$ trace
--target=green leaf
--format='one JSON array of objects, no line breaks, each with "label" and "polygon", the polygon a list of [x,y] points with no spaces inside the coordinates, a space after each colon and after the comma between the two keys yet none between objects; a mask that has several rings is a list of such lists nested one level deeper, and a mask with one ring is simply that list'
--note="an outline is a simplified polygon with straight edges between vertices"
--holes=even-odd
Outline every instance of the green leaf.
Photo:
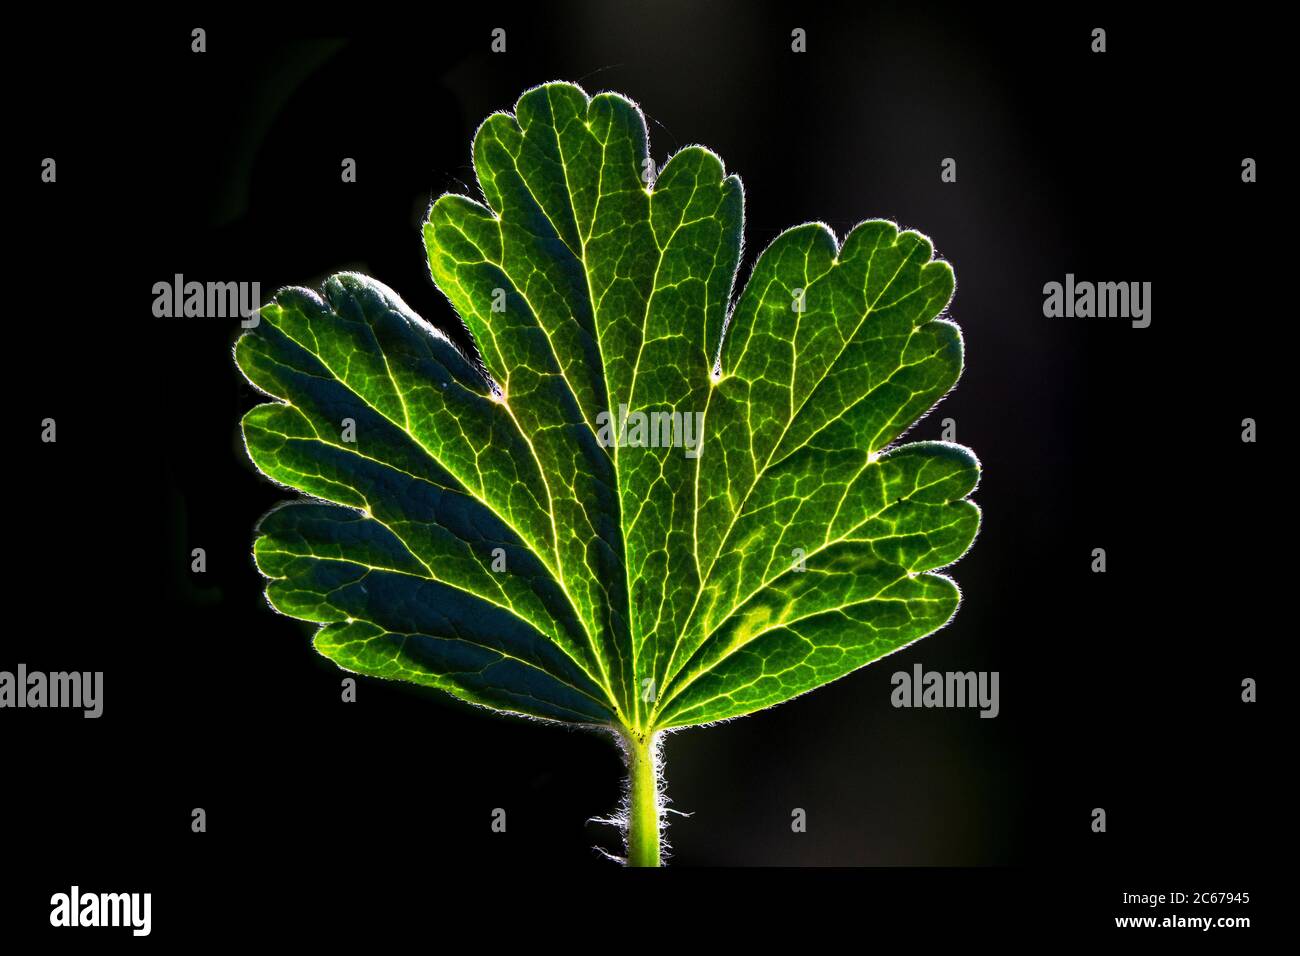
[{"label": "green leaf", "polygon": [[[237,362],[252,383],[280,401],[256,407],[243,420],[248,453],[265,475],[329,504],[289,504],[263,519],[255,550],[274,608],[322,625],[315,646],[349,670],[436,686],[477,703],[548,719],[624,726],[636,732],[715,721],[761,709],[835,679],[944,625],[959,603],[955,584],[931,572],[960,558],[976,534],[980,513],[968,500],[979,466],[970,451],[943,443],[889,446],[955,384],[963,364],[960,331],[939,316],[953,295],[953,274],[924,237],[882,221],[864,222],[839,246],[829,229],[812,223],[785,231],[763,252],[727,321],[742,234],[742,188],[710,151],[692,146],[673,155],[650,188],[641,179],[649,149],[643,115],[625,98],[553,83],[525,93],[512,114],[490,116],[474,138],[474,162],[487,205],[449,194],[433,204],[423,231],[433,278],[468,327],[482,359],[475,363],[377,281],[345,273],[327,281],[323,297],[304,289],[282,290],[236,347]],[[683,425],[704,423],[697,447],[634,447],[609,440],[630,412],[677,412]]]},{"label": "green leaf", "polygon": [[[825,684],[944,626],[960,597],[954,582],[934,572],[960,558],[975,537],[980,512],[968,499],[980,468],[970,451],[947,443],[894,443],[956,383],[962,368],[962,336],[942,314],[954,291],[953,272],[923,236],[882,221],[863,222],[839,246],[828,228],[813,223],[787,230],[763,252],[732,307],[742,237],[743,187],[711,151],[693,146],[676,153],[647,187],[648,144],[644,117],[628,99],[555,82],[524,93],[512,114],[493,114],[474,136],[473,159],[486,204],[449,194],[432,204],[423,231],[432,277],[468,329],[481,358],[469,358],[379,282],[350,273],[332,277],[320,295],[302,288],[281,291],[236,346],[237,362],[251,382],[278,401],[253,408],[242,423],[249,455],[266,475],[319,501],[285,505],[263,519],[254,550],[274,608],[320,625],[315,647],[348,670],[435,686],[477,704],[551,720],[609,726],[635,736],[747,714]],[[678,415],[678,443],[640,442],[635,413]]]}]

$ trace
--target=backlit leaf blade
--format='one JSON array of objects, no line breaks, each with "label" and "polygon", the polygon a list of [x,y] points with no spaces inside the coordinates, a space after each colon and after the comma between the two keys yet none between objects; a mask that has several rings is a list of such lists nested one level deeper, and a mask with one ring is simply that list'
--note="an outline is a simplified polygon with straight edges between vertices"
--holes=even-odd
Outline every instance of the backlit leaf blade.
[{"label": "backlit leaf blade", "polygon": [[329,505],[291,504],[271,512],[261,523],[254,553],[260,570],[271,579],[267,598],[285,614],[326,625],[315,636],[316,649],[351,671],[438,687],[474,703],[560,721],[607,724],[614,718],[600,688],[546,637],[510,609],[434,580],[430,569],[418,561],[393,531],[350,510]]},{"label": "backlit leaf blade", "polygon": [[[590,100],[574,87],[554,83],[523,95],[513,116],[497,113],[484,123],[475,137],[474,162],[489,208],[453,196],[435,202],[424,231],[433,275],[482,346],[486,366],[520,410],[538,404],[513,381],[521,378],[529,389],[539,368],[563,379],[594,433],[601,413],[616,432],[622,407],[648,413],[703,409],[739,255],[743,206],[740,184],[712,153],[696,146],[680,151],[664,166],[650,191],[644,181],[648,142],[641,112],[623,97],[605,93]],[[591,625],[617,637],[615,651],[624,688],[622,699],[634,723],[646,718],[640,687],[661,681],[676,636],[684,629],[700,579],[693,540],[695,460],[673,447],[623,449],[616,440],[606,454],[581,463],[561,462],[553,481],[561,484],[576,466],[619,492],[613,518],[621,533],[604,562],[587,561],[591,586],[617,578],[621,593],[605,596],[612,618]],[[524,428],[546,435],[574,420],[566,408],[546,416],[540,410]],[[493,312],[488,304],[495,289],[506,292],[504,311]],[[574,501],[588,501],[590,493],[577,489]],[[566,435],[569,446],[588,437]]]},{"label": "backlit leaf blade", "polygon": [[[501,606],[529,630],[542,636],[599,687],[602,702],[612,703],[593,645],[547,559],[553,557],[552,526],[534,491],[543,483],[525,443],[482,377],[449,342],[424,325],[389,290],[362,276],[340,275],[327,282],[325,299],[303,290],[286,290],[261,312],[262,322],[239,340],[235,357],[252,383],[288,404],[258,406],[245,417],[244,432],[249,455],[266,475],[320,498],[359,510],[369,523],[397,538],[428,580],[479,600],[456,605],[462,614],[481,615]],[[520,699],[511,709],[548,717],[527,708],[528,688],[514,688]],[[348,420],[354,423],[355,441],[345,441],[341,431]],[[410,581],[425,596],[450,594]],[[361,670],[369,658],[353,655],[354,669]],[[329,648],[336,628],[317,643]],[[430,670],[422,684],[445,676]],[[407,673],[385,664],[389,677]],[[275,606],[277,589],[274,582],[267,593]],[[499,558],[509,573],[492,570]]]},{"label": "backlit leaf blade", "polygon": [[[757,582],[747,579],[745,552],[757,549],[767,555],[778,535],[788,557],[797,548],[805,554],[820,546],[819,521],[854,522],[863,503],[866,479],[846,486],[843,502],[822,502],[843,479],[865,470],[875,455],[951,389],[961,374],[963,349],[958,327],[937,317],[950,300],[955,283],[948,263],[932,260],[932,247],[926,238],[883,221],[867,221],[852,231],[839,249],[831,232],[817,223],[794,228],[780,235],[759,258],[734,311],[721,351],[718,384],[710,397],[707,416],[709,438],[698,474],[697,548],[704,579],[690,625],[677,637],[664,685],[673,680],[722,616],[737,609],[729,595],[754,593]],[[794,515],[804,516],[797,527],[789,527]]]},{"label": "backlit leaf blade", "polygon": [[[741,247],[744,192],[708,149],[683,148],[647,183],[649,144],[641,111],[621,96],[550,83],[524,94],[511,114],[493,114],[474,136],[473,159],[484,202],[446,195],[432,205],[423,231],[431,275],[467,327],[483,360],[478,368],[378,282],[349,274],[329,279],[324,296],[285,289],[238,344],[237,358],[248,379],[280,402],[252,409],[243,422],[248,453],[267,476],[326,502],[290,505],[265,518],[256,547],[272,604],[286,614],[322,624],[316,647],[348,669],[440,687],[476,703],[549,719],[623,726],[639,734],[733,717],[788,700],[931,633],[949,621],[960,599],[955,583],[937,573],[969,549],[980,512],[968,499],[980,465],[966,449],[944,443],[893,444],[957,382],[964,358],[960,331],[941,316],[954,292],[953,273],[924,237],[879,220],[861,223],[842,243],[816,223],[783,232],[759,257],[742,291],[733,288]],[[618,426],[626,413],[660,413],[703,424],[697,447],[627,444]],[[343,419],[355,422],[356,442],[338,437]]]},{"label": "backlit leaf blade", "polygon": [[[739,524],[739,540],[749,540],[751,546],[723,555],[719,580],[731,580],[736,591],[710,597],[727,610],[704,613],[708,631],[693,657],[675,677],[656,722],[665,727],[724,720],[775,704],[838,678],[945,625],[956,610],[960,593],[947,577],[925,573],[952,563],[968,549],[979,526],[979,510],[963,496],[975,488],[979,465],[966,449],[948,443],[908,444],[877,458],[851,448],[833,454],[810,448],[772,469],[767,481],[774,494]],[[803,497],[780,494],[808,475],[823,475],[821,487]],[[793,540],[808,546],[797,561],[791,554]],[[782,535],[760,536],[762,526],[782,529]]]}]

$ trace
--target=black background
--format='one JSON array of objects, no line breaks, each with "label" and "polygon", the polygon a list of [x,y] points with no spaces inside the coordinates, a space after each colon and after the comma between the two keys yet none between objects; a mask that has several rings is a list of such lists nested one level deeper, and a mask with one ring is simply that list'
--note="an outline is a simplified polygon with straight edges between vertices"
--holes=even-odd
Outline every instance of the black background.
[{"label": "black background", "polygon": [[[1121,913],[1121,889],[1252,890],[1260,913],[1281,819],[1275,815],[1279,621],[1291,601],[1280,551],[1292,510],[1276,453],[1288,416],[1273,396],[1291,347],[1284,258],[1271,233],[1282,171],[1268,161],[1280,108],[1271,73],[1279,53],[1267,23],[1144,22],[1121,10],[1031,15],[700,5],[570,5],[523,12],[408,8],[386,23],[317,13],[289,20],[187,13],[138,24],[42,21],[10,40],[9,253],[6,398],[18,424],[10,450],[8,612],[0,669],[105,671],[105,716],[30,710],[2,712],[6,932],[48,929],[49,895],[69,887],[152,890],[156,939],[236,931],[240,920],[294,910],[293,929],[416,925],[484,907],[680,892],[701,908],[728,892],[800,894],[853,920],[982,906],[982,933],[1010,932],[1012,920],[1099,929]],[[953,572],[966,597],[952,625],[897,656],[769,712],[668,738],[668,774],[674,871],[624,875],[591,848],[620,849],[617,833],[588,821],[618,804],[622,762],[607,739],[469,710],[431,692],[361,678],[357,704],[340,703],[340,672],[309,647],[310,627],[270,612],[249,554],[254,522],[286,494],[255,473],[241,449],[237,419],[258,400],[232,364],[233,321],[153,318],[152,283],[185,278],[314,285],[341,268],[371,273],[437,325],[456,322],[428,276],[417,224],[442,191],[476,193],[468,143],[481,118],[552,78],[626,93],[645,109],[656,163],[691,142],[710,145],[746,184],[745,278],[757,253],[787,226],[822,219],[841,236],[862,218],[887,217],[927,233],[958,275],[951,315],[965,332],[968,365],[960,385],[910,436],[936,439],[946,417],[983,461],[981,536]],[[889,675],[917,661],[928,669],[1000,671],[1001,716],[891,708]],[[1153,324],[1043,317],[1042,285],[1070,273],[1092,281],[1152,281]],[[691,873],[695,865],[917,866],[995,870]],[[36,422],[57,419],[58,444],[39,443]],[[1240,702],[1243,677],[1261,681],[1261,703]],[[1244,156],[1260,160],[1261,183],[1240,182]],[[1240,442],[1245,416],[1260,421],[1260,444]],[[190,548],[206,548],[208,573],[189,573]],[[57,158],[58,183],[38,181],[43,156]],[[494,26],[507,29],[508,53],[488,52]],[[1090,53],[1092,27],[1108,29],[1108,52]],[[491,808],[507,808],[508,833],[490,832]],[[192,27],[206,27],[208,53],[190,53]],[[340,183],[342,157],[357,159],[358,183]],[[191,808],[206,808],[208,833],[190,833]],[[789,52],[793,27],[808,30],[808,53]],[[808,833],[790,832],[791,808],[807,809]],[[958,183],[940,182],[942,158],[957,158]],[[1090,832],[1092,808],[1107,809],[1108,833]],[[1089,572],[1094,547],[1108,551],[1107,574]]]}]

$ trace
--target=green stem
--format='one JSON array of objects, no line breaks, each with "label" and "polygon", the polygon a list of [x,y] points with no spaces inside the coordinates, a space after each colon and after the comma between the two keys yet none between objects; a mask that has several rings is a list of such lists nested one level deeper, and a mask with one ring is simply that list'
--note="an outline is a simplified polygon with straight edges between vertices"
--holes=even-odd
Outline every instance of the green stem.
[{"label": "green stem", "polygon": [[624,736],[630,784],[627,829],[627,866],[658,867],[661,861],[660,838],[660,811],[658,754],[653,734],[625,731]]}]

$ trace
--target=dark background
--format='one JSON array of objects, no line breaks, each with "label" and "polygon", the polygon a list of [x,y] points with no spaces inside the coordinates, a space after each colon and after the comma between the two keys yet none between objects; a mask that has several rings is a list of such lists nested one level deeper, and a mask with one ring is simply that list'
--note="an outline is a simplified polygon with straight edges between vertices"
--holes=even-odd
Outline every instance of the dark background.
[{"label": "dark background", "polygon": [[[340,703],[341,672],[309,647],[310,626],[271,613],[250,557],[253,524],[287,494],[253,472],[236,425],[257,398],[232,363],[233,321],[152,318],[152,283],[185,278],[310,285],[343,268],[372,274],[439,326],[456,321],[428,277],[417,224],[443,191],[477,193],[468,147],[477,123],[537,83],[559,78],[626,93],[645,109],[656,163],[691,142],[710,145],[746,183],[746,250],[738,280],[784,227],[823,219],[841,236],[863,218],[886,217],[927,233],[958,275],[951,313],[966,334],[967,368],[960,385],[909,437],[937,439],[944,417],[983,460],[983,529],[953,573],[966,597],[952,625],[895,657],[766,713],[668,738],[668,774],[674,871],[654,878],[702,903],[728,888],[834,896],[897,914],[976,899],[997,919],[1110,921],[1123,889],[1262,890],[1275,838],[1279,620],[1290,603],[1279,547],[1291,510],[1276,449],[1289,417],[1273,397],[1290,347],[1284,277],[1270,223],[1283,170],[1268,161],[1278,115],[1268,23],[1143,22],[1121,9],[1022,16],[715,4],[569,5],[518,13],[498,6],[403,11],[385,24],[317,13],[292,20],[189,14],[124,25],[41,23],[11,41],[10,233],[6,396],[19,424],[11,449],[9,611],[0,668],[104,670],[105,716],[32,710],[2,712],[4,845],[13,853],[5,928],[47,927],[49,894],[69,887],[153,890],[155,936],[222,928],[232,906],[275,914],[273,899],[312,899],[317,919],[354,924],[393,915],[423,919],[479,902],[652,891],[592,851],[620,849],[613,830],[587,821],[616,807],[623,768],[607,738],[489,715],[419,689],[361,678],[357,704]],[[891,708],[890,675],[917,662],[932,670],[999,670],[1002,714]],[[1070,273],[1091,281],[1152,281],[1153,322],[1044,318],[1042,285]],[[700,876],[687,867],[710,865],[997,866],[993,873],[883,870]],[[1241,679],[1261,681],[1261,703],[1240,702]],[[58,444],[40,444],[37,422],[57,418]],[[1242,157],[1259,160],[1261,183],[1241,183]],[[38,182],[42,157],[57,158],[58,184]],[[1245,416],[1260,421],[1260,444],[1239,441]],[[190,548],[207,549],[208,573],[190,574]],[[507,808],[508,834],[490,833],[491,808]],[[1108,53],[1089,52],[1092,27],[1108,29]],[[494,26],[507,29],[508,53],[488,53]],[[190,53],[192,27],[207,28],[208,53]],[[208,833],[190,833],[191,808],[207,809]],[[790,832],[791,807],[807,809],[808,833]],[[340,183],[342,157],[357,159],[358,183]],[[808,30],[808,53],[789,52],[793,27]],[[1108,833],[1090,832],[1092,807],[1107,809]],[[958,183],[940,182],[942,158],[957,158]],[[1090,573],[1092,548],[1107,549],[1108,573]]]}]

